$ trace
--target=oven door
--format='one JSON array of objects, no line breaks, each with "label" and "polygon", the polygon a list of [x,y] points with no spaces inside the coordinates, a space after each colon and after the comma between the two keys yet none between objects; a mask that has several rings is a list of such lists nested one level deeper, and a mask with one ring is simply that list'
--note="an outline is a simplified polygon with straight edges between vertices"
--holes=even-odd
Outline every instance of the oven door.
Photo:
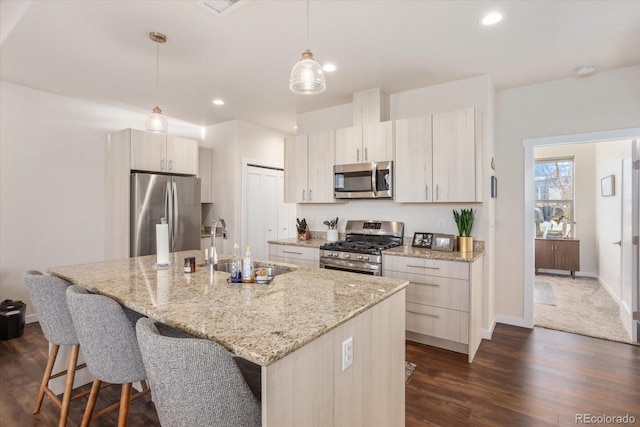
[{"label": "oven door", "polygon": [[345,260],[324,257],[320,257],[320,268],[363,274],[366,274],[376,276],[381,276],[381,265],[379,264],[365,262]]}]

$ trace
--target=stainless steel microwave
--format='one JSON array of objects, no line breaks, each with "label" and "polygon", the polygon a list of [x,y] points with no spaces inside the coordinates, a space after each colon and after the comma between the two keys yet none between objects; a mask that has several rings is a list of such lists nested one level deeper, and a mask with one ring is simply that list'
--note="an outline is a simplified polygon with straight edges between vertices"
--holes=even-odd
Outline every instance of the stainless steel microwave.
[{"label": "stainless steel microwave", "polygon": [[383,162],[361,163],[334,166],[334,198],[339,199],[363,199],[378,198],[391,199],[393,196],[393,184],[392,180],[393,174],[393,161],[385,161]]}]

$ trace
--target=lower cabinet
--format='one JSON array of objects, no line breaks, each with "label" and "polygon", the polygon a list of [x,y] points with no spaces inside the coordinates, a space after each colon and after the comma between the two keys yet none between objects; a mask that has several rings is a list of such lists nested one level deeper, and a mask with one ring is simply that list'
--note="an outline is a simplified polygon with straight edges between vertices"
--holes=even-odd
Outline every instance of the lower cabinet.
[{"label": "lower cabinet", "polygon": [[470,363],[473,359],[482,339],[482,292],[483,258],[481,257],[472,262],[461,262],[388,255],[384,254],[384,277],[389,277],[409,280],[406,295],[406,339],[467,354]]},{"label": "lower cabinet", "polygon": [[304,247],[292,245],[269,244],[269,260],[275,262],[281,262],[306,266],[311,267],[319,267],[319,249],[314,247]]},{"label": "lower cabinet", "polygon": [[539,268],[545,269],[564,270],[570,271],[573,279],[575,279],[575,272],[580,270],[580,255],[579,248],[580,240],[570,239],[536,239],[535,246],[535,270],[537,275]]}]

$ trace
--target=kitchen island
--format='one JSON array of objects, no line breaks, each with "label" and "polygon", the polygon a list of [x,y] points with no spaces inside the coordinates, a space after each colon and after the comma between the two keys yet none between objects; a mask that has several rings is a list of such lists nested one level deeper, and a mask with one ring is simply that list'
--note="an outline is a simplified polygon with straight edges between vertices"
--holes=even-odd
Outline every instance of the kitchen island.
[{"label": "kitchen island", "polygon": [[[260,365],[262,370],[262,409],[264,426],[365,426],[404,426],[404,351],[405,329],[405,280],[369,276],[287,264],[277,264],[292,271],[275,277],[270,285],[227,284],[228,273],[213,271],[208,267],[197,268],[195,273],[183,273],[183,258],[194,255],[199,265],[204,262],[199,251],[172,253],[172,266],[167,269],[154,269],[155,256],[149,256],[53,268],[48,272],[94,292],[109,296],[132,310],[198,337],[215,341],[237,355]],[[343,369],[343,342],[353,339],[352,365]]]}]

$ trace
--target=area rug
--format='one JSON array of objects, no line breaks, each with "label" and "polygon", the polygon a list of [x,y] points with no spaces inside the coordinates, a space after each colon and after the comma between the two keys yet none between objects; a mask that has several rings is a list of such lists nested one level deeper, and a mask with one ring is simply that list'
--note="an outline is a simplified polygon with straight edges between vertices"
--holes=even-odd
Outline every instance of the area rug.
[{"label": "area rug", "polygon": [[534,322],[536,326],[620,342],[632,343],[619,317],[619,307],[608,293],[595,278],[578,277],[574,280],[567,276],[553,275],[545,275],[544,279],[550,283],[555,292],[556,305],[534,304]]},{"label": "area rug", "polygon": [[407,381],[412,374],[416,368],[417,365],[411,362],[405,361],[405,382]]},{"label": "area rug", "polygon": [[534,281],[534,304],[541,304],[555,306],[556,304],[555,294],[551,283],[542,281]]}]

